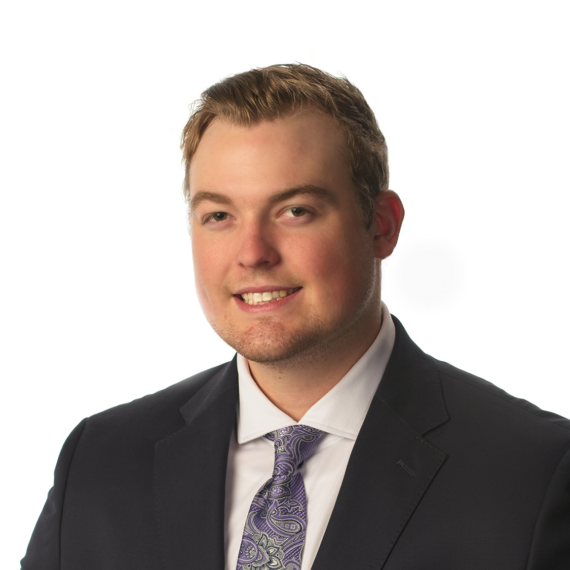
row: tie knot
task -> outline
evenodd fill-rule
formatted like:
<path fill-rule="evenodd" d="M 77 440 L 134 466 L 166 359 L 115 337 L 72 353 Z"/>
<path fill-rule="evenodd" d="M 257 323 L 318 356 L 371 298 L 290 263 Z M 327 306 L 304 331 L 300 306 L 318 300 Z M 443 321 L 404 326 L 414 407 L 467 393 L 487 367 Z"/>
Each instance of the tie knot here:
<path fill-rule="evenodd" d="M 300 425 L 286 427 L 269 433 L 265 437 L 274 442 L 275 452 L 275 465 L 284 462 L 290 463 L 295 470 L 299 468 L 302 463 L 309 454 L 323 434 L 321 430 L 307 426 Z"/>

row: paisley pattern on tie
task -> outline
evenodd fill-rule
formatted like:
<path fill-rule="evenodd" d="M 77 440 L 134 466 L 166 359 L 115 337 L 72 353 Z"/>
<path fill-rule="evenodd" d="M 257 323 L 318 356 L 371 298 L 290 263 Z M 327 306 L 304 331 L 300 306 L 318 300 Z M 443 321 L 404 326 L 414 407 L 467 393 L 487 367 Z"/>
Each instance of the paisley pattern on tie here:
<path fill-rule="evenodd" d="M 297 425 L 288 427 L 269 433 L 265 437 L 273 441 L 275 449 L 275 464 L 272 478 L 266 482 L 254 497 L 246 522 L 238 559 L 237 570 L 300 570 L 306 532 L 307 516 L 307 504 L 304 484 L 299 469 L 324 432 L 307 426 Z"/>

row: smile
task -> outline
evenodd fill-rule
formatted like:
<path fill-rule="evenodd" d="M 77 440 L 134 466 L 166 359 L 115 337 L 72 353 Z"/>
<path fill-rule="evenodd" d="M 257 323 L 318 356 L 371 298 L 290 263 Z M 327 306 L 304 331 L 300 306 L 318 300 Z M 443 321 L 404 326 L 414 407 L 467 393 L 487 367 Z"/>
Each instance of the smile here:
<path fill-rule="evenodd" d="M 296 288 L 279 290 L 260 292 L 246 292 L 238 296 L 247 304 L 252 305 L 259 305 L 268 304 L 284 298 L 292 294 L 301 289 L 300 286 Z"/>

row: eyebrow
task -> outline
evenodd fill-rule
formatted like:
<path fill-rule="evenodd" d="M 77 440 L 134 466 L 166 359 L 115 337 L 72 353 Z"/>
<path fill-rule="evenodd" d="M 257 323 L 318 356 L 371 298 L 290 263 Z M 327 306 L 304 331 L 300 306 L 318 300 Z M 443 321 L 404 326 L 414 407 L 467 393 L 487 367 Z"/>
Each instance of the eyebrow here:
<path fill-rule="evenodd" d="M 206 191 L 198 191 L 192 198 L 190 202 L 190 210 L 192 211 L 201 203 L 207 201 L 214 202 L 214 203 L 230 205 L 234 202 L 227 196 L 223 194 L 214 192 Z"/>
<path fill-rule="evenodd" d="M 292 198 L 298 195 L 312 195 L 320 197 L 330 202 L 334 202 L 335 198 L 329 190 L 310 184 L 304 184 L 280 191 L 270 196 L 269 201 L 272 205 Z M 230 197 L 222 193 L 207 191 L 198 191 L 192 198 L 190 204 L 190 210 L 192 211 L 201 203 L 205 201 L 210 201 L 218 204 L 231 205 L 234 204 Z"/>

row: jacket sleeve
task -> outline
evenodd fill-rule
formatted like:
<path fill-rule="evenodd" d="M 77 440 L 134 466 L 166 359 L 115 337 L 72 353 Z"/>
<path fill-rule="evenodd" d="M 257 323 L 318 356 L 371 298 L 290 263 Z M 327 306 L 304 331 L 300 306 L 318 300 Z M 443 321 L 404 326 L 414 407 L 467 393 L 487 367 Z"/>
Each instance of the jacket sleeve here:
<path fill-rule="evenodd" d="M 61 562 L 60 543 L 61 545 L 60 535 L 62 516 L 68 475 L 76 447 L 83 431 L 86 421 L 84 419 L 69 435 L 61 451 L 54 474 L 54 485 L 49 492 L 46 502 L 34 529 L 25 557 L 21 561 L 21 570 L 60 570 Z"/>
<path fill-rule="evenodd" d="M 536 525 L 531 547 L 527 570 L 570 570 L 570 449 L 568 449 L 559 464 L 554 474 L 545 497 Z"/>

